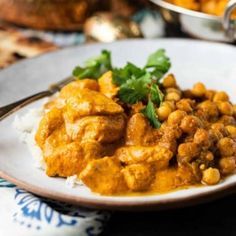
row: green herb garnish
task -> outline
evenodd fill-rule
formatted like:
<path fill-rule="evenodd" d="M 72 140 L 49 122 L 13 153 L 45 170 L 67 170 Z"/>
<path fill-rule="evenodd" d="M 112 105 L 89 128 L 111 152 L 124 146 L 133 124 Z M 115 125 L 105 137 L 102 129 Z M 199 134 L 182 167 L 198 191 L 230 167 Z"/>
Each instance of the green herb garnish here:
<path fill-rule="evenodd" d="M 104 73 L 109 70 L 111 70 L 113 75 L 113 83 L 120 87 L 118 94 L 119 99 L 123 102 L 127 104 L 134 104 L 140 101 L 147 104 L 145 108 L 141 111 L 149 120 L 152 125 L 156 128 L 160 128 L 160 124 L 155 110 L 155 106 L 160 106 L 163 100 L 164 96 L 160 89 L 158 85 L 160 80 L 169 69 L 171 65 L 170 60 L 166 55 L 164 49 L 160 49 L 154 53 L 149 56 L 146 65 L 142 68 L 139 67 L 129 62 L 122 68 L 113 68 L 111 61 L 111 54 L 109 51 L 103 50 L 100 56 L 91 59 L 86 62 L 85 67 L 78 66 L 73 70 L 73 75 L 79 79 L 89 78 L 93 79 L 97 79 Z"/>
<path fill-rule="evenodd" d="M 103 50 L 101 54 L 98 57 L 89 59 L 85 64 L 85 67 L 83 67 L 77 66 L 73 71 L 73 76 L 77 77 L 79 79 L 89 78 L 92 79 L 97 79 L 104 73 L 109 70 L 112 70 L 111 58 L 111 54 L 109 51 L 105 50 Z"/>
<path fill-rule="evenodd" d="M 158 119 L 155 109 L 154 103 L 149 99 L 148 102 L 147 106 L 142 110 L 141 111 L 149 120 L 149 121 L 153 127 L 158 128 L 160 128 L 161 124 L 159 120 Z"/>
<path fill-rule="evenodd" d="M 134 76 L 121 85 L 120 88 L 118 95 L 120 99 L 120 100 L 128 104 L 133 104 L 139 101 L 146 100 L 144 99 L 148 96 L 149 90 L 148 84 L 151 83 L 151 77 L 149 73 L 146 74 L 138 78 L 134 77 Z"/>
<path fill-rule="evenodd" d="M 126 83 L 127 80 L 131 78 L 139 78 L 145 74 L 146 74 L 146 71 L 129 62 L 122 68 L 115 68 L 113 71 L 113 83 L 120 86 L 121 85 L 125 83 Z"/>
<path fill-rule="evenodd" d="M 145 68 L 147 68 L 151 69 L 151 74 L 158 80 L 159 80 L 163 77 L 165 73 L 167 73 L 171 66 L 170 59 L 166 56 L 165 51 L 164 49 L 159 49 L 154 53 L 149 56 Z"/>
<path fill-rule="evenodd" d="M 160 87 L 156 84 L 152 84 L 150 88 L 150 97 L 152 102 L 158 105 L 160 105 L 162 103 L 164 96 L 164 95 L 159 88 Z"/>

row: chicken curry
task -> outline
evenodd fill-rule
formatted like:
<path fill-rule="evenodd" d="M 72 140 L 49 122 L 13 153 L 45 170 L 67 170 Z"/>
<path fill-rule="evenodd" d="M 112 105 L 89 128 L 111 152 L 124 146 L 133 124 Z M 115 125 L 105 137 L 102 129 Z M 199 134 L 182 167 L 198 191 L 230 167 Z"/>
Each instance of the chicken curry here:
<path fill-rule="evenodd" d="M 111 195 L 149 192 L 164 193 L 178 188 L 202 184 L 211 185 L 218 184 L 223 177 L 234 172 L 236 165 L 236 106 L 230 102 L 227 93 L 220 91 L 208 90 L 203 83 L 196 83 L 192 89 L 184 90 L 180 89 L 173 74 L 165 75 L 161 82 L 156 80 L 151 81 L 151 87 L 147 87 L 146 97 L 137 97 L 131 102 L 124 102 L 130 95 L 134 96 L 134 90 L 130 89 L 125 98 L 121 92 L 125 86 L 114 82 L 114 75 L 118 72 L 114 69 L 106 70 L 102 69 L 101 74 L 97 74 L 98 78 L 85 78 L 76 80 L 67 85 L 49 102 L 45 106 L 45 113 L 38 127 L 35 138 L 37 145 L 41 148 L 46 166 L 46 175 L 51 176 L 67 177 L 75 175 L 92 191 L 104 195 Z M 152 84 L 156 84 L 159 97 L 152 92 Z M 156 76 L 153 71 L 148 73 Z"/>

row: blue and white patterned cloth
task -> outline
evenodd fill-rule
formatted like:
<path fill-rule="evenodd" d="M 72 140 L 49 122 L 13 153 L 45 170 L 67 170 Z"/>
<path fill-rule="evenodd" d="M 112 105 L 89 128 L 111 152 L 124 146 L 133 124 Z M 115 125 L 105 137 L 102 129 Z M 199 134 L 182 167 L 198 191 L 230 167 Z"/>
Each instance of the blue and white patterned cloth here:
<path fill-rule="evenodd" d="M 70 204 L 60 202 L 42 198 L 40 198 L 29 193 L 2 179 L 0 179 L 0 235 L 3 236 L 58 236 L 94 236 L 101 233 L 110 216 L 110 213 L 105 211 L 89 210 L 85 208 L 74 206 Z"/>

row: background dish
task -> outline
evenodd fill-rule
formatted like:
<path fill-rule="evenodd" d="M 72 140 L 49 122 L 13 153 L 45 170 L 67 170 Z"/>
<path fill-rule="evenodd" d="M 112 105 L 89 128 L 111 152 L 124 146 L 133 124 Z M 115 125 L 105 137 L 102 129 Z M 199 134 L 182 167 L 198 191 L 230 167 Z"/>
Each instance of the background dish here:
<path fill-rule="evenodd" d="M 105 48 L 112 51 L 114 58 L 114 65 L 120 66 L 124 64 L 127 60 L 142 65 L 145 59 L 154 49 L 161 48 L 165 48 L 172 61 L 173 66 L 171 70 L 176 76 L 180 86 L 186 88 L 198 81 L 203 81 L 210 88 L 224 90 L 228 92 L 234 102 L 236 101 L 236 97 L 234 93 L 234 83 L 236 71 L 235 67 L 236 55 L 236 49 L 232 46 L 189 40 L 164 39 L 162 40 L 134 40 L 124 41 L 108 44 L 99 44 L 70 48 L 49 54 L 30 60 L 26 60 L 5 70 L 0 73 L 0 106 L 44 89 L 50 84 L 67 76 L 76 64 L 81 63 L 86 59 L 94 55 L 99 54 L 100 50 Z M 225 195 L 233 191 L 236 186 L 236 176 L 234 175 L 228 178 L 223 182 L 215 186 L 211 186 L 200 188 L 195 188 L 173 192 L 166 194 L 159 195 L 124 197 L 106 197 L 97 195 L 92 193 L 85 187 L 77 187 L 69 190 L 65 185 L 64 180 L 57 178 L 50 178 L 46 176 L 42 170 L 35 169 L 33 165 L 33 159 L 26 148 L 18 139 L 17 134 L 12 127 L 13 116 L 0 123 L 0 131 L 1 135 L 0 144 L 0 176 L 9 180 L 30 191 L 40 195 L 91 207 L 107 208 L 112 209 L 128 209 L 132 210 L 143 209 L 161 209 L 187 205 L 208 200 Z M 18 113 L 24 114 L 27 108 Z M 18 87 L 14 86 L 18 80 Z M 31 107 L 37 106 L 37 104 L 32 104 Z"/>
<path fill-rule="evenodd" d="M 228 5 L 225 11 L 224 16 L 221 17 L 208 14 L 201 12 L 191 10 L 180 7 L 167 2 L 164 0 L 149 0 L 152 2 L 159 6 L 160 6 L 162 15 L 166 23 L 175 25 L 188 34 L 193 37 L 207 40 L 227 42 L 232 42 L 236 40 L 235 33 L 236 32 L 235 27 L 235 20 L 230 20 L 231 13 L 234 8 L 235 10 L 236 4 L 236 0 L 231 0 Z"/>

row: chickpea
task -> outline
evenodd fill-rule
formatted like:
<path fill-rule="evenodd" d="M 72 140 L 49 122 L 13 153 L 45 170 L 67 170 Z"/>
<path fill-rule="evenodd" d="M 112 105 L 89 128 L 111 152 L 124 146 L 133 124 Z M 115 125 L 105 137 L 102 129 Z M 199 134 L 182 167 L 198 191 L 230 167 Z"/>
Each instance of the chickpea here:
<path fill-rule="evenodd" d="M 223 101 L 221 103 L 221 101 L 217 103 L 217 106 L 219 110 L 222 115 L 227 115 L 232 116 L 234 111 L 233 112 L 233 107 L 229 102 Z"/>
<path fill-rule="evenodd" d="M 169 93 L 173 93 L 171 92 L 176 93 L 180 95 L 181 95 L 181 91 L 179 89 L 175 88 L 170 87 L 172 88 L 167 88 L 166 91 L 167 95 Z"/>
<path fill-rule="evenodd" d="M 196 144 L 192 142 L 187 142 L 189 143 L 183 143 L 178 146 L 178 153 L 177 157 L 179 162 L 181 163 L 184 162 L 189 162 L 193 160 L 195 158 L 200 155 L 200 149 L 197 144 Z"/>
<path fill-rule="evenodd" d="M 235 170 L 236 166 L 236 158 L 233 156 L 229 156 L 231 157 L 224 157 L 220 159 L 219 164 L 220 169 L 221 173 L 225 174 L 229 174 L 233 172 Z"/>
<path fill-rule="evenodd" d="M 206 165 L 205 164 L 201 164 L 199 167 L 201 171 L 202 170 L 206 169 Z"/>
<path fill-rule="evenodd" d="M 213 98 L 214 103 L 215 102 L 224 101 L 229 101 L 229 97 L 227 93 L 223 91 L 219 91 L 221 92 L 216 92 Z"/>
<path fill-rule="evenodd" d="M 204 96 L 206 92 L 206 88 L 204 84 L 199 82 L 200 83 L 196 83 L 193 87 L 192 92 L 193 95 L 197 97 L 201 97 Z"/>
<path fill-rule="evenodd" d="M 217 117 L 219 114 L 217 106 L 215 103 L 208 100 L 206 101 L 205 101 L 199 104 L 198 107 L 200 109 L 207 114 L 208 117 L 213 118 Z"/>
<path fill-rule="evenodd" d="M 234 117 L 232 116 L 223 115 L 218 121 L 226 126 L 231 125 L 236 126 L 236 121 Z"/>
<path fill-rule="evenodd" d="M 200 110 L 196 110 L 194 113 L 194 115 L 198 117 L 203 123 L 207 124 L 208 122 L 207 123 L 207 118 L 208 118 L 205 112 L 199 109 Z"/>
<path fill-rule="evenodd" d="M 217 122 L 218 123 L 214 123 L 211 125 L 211 129 L 221 132 L 222 135 L 224 136 L 228 136 L 228 132 L 224 125 L 224 124 Z"/>
<path fill-rule="evenodd" d="M 212 101 L 214 96 L 216 92 L 213 90 L 207 90 L 205 94 L 205 96 L 207 99 Z"/>
<path fill-rule="evenodd" d="M 174 101 L 164 101 L 162 104 L 163 106 L 166 105 L 170 107 L 173 112 L 176 108 L 175 103 Z"/>
<path fill-rule="evenodd" d="M 224 137 L 222 133 L 218 130 L 210 129 L 209 131 L 210 141 L 212 144 L 216 143 L 221 139 Z"/>
<path fill-rule="evenodd" d="M 214 156 L 212 152 L 208 151 L 207 152 L 205 158 L 207 161 L 213 161 L 214 160 Z"/>
<path fill-rule="evenodd" d="M 218 148 L 220 152 L 221 156 L 225 156 L 225 157 L 229 156 L 233 156 L 235 154 L 236 148 L 236 143 L 231 139 L 227 137 L 220 139 L 217 145 Z"/>
<path fill-rule="evenodd" d="M 204 130 L 206 129 L 199 128 L 194 135 L 194 143 L 198 144 L 205 147 L 209 147 L 210 145 L 210 139 L 208 131 Z"/>
<path fill-rule="evenodd" d="M 197 117 L 192 115 L 188 115 L 184 117 L 181 122 L 180 127 L 183 131 L 184 132 L 189 134 L 194 133 L 197 129 L 198 128 L 202 126 L 201 120 Z"/>
<path fill-rule="evenodd" d="M 211 167 L 203 171 L 202 181 L 206 184 L 208 185 L 212 185 L 217 184 L 220 180 L 220 173 L 218 169 L 217 168 L 213 168 Z"/>
<path fill-rule="evenodd" d="M 176 80 L 173 74 L 171 74 L 167 75 L 163 80 L 163 84 L 162 82 L 164 88 L 175 87 L 176 87 Z"/>
<path fill-rule="evenodd" d="M 157 110 L 157 114 L 159 119 L 162 121 L 166 120 L 172 111 L 170 107 L 171 106 L 165 105 L 160 106 Z"/>
<path fill-rule="evenodd" d="M 176 139 L 180 138 L 182 134 L 182 130 L 178 127 L 174 126 L 169 126 L 167 125 L 162 131 L 163 134 L 161 138 L 163 140 L 174 141 L 172 140 L 176 141 Z"/>
<path fill-rule="evenodd" d="M 186 112 L 179 110 L 175 110 L 177 111 L 172 112 L 169 116 L 167 121 L 168 125 L 178 125 L 180 124 L 182 120 L 187 114 Z"/>
<path fill-rule="evenodd" d="M 194 101 L 190 99 L 181 99 L 181 100 L 177 102 L 176 107 L 180 110 L 182 110 L 187 112 L 191 112 L 193 111 L 193 107 L 192 109 L 194 102 Z"/>
<path fill-rule="evenodd" d="M 169 92 L 171 93 L 167 93 L 165 96 L 165 101 L 176 101 L 176 102 L 180 100 L 181 99 L 181 95 L 179 93 L 175 92 Z"/>
<path fill-rule="evenodd" d="M 231 137 L 232 138 L 236 138 L 236 127 L 231 125 L 229 125 L 225 127 Z"/>

